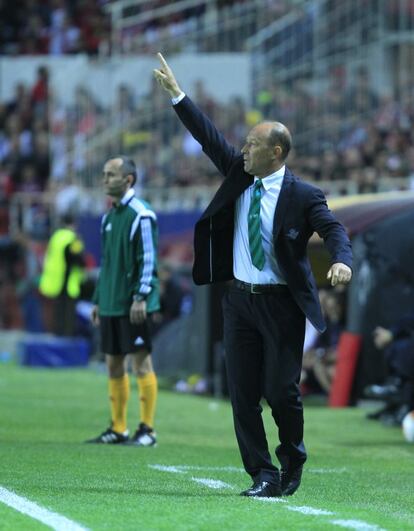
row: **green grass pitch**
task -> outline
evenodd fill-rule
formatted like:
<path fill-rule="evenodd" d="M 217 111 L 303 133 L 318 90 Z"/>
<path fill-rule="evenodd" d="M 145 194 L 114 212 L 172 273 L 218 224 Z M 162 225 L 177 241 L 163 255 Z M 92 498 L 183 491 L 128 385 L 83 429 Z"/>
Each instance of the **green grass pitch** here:
<path fill-rule="evenodd" d="M 414 530 L 414 446 L 405 442 L 399 428 L 387 428 L 365 418 L 365 412 L 359 409 L 333 409 L 305 406 L 305 438 L 309 456 L 300 490 L 291 498 L 273 502 L 242 498 L 237 494 L 250 485 L 250 480 L 242 470 L 233 430 L 230 406 L 226 401 L 176 394 L 166 391 L 160 392 L 156 427 L 159 443 L 155 449 L 82 444 L 84 440 L 107 428 L 109 415 L 106 375 L 90 370 L 50 370 L 23 368 L 5 363 L 0 368 L 0 486 L 67 518 L 90 530 L 301 530 L 357 529 L 364 530 Z M 0 502 L 0 530 L 42 530 L 48 527 Z M 129 412 L 130 430 L 134 430 L 137 422 L 136 382 L 132 382 Z M 269 412 L 266 408 L 264 414 L 272 452 L 276 444 L 276 434 Z"/>

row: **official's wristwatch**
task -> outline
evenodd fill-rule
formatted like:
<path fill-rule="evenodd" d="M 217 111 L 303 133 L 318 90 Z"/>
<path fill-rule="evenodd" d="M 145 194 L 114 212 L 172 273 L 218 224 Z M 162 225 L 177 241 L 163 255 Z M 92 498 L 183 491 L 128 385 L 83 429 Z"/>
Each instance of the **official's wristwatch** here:
<path fill-rule="evenodd" d="M 146 299 L 144 295 L 140 294 L 136 294 L 134 295 L 133 296 L 133 300 L 134 302 L 138 302 L 145 301 Z"/>

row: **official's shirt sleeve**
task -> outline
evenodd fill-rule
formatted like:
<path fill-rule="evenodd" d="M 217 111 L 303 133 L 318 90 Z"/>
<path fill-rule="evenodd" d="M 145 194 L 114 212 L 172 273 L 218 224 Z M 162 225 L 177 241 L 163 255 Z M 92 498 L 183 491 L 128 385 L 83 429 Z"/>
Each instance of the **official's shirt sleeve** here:
<path fill-rule="evenodd" d="M 156 230 L 155 221 L 148 217 L 144 217 L 140 220 L 138 229 L 140 238 L 139 237 L 138 254 L 138 268 L 139 272 L 138 279 L 138 284 L 136 294 L 141 295 L 144 299 L 148 296 L 152 289 L 156 267 L 156 251 L 155 232 Z"/>

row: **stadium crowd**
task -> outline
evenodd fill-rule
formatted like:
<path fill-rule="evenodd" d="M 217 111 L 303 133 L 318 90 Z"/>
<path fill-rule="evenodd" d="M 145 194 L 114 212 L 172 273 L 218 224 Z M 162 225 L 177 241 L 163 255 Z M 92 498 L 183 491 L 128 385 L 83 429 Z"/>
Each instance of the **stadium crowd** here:
<path fill-rule="evenodd" d="M 3 211 L 14 192 L 33 192 L 47 190 L 61 194 L 62 188 L 74 193 L 74 182 L 88 186 L 92 172 L 94 183 L 100 174 L 99 162 L 108 150 L 117 149 L 136 158 L 143 185 L 154 188 L 214 184 L 218 178 L 216 170 L 202 155 L 199 145 L 171 119 L 165 104 L 154 90 L 138 100 L 134 97 L 132 86 L 120 84 L 115 102 L 106 108 L 99 104 L 85 85 L 77 87 L 73 105 L 66 107 L 55 106 L 49 95 L 47 67 L 40 67 L 32 87 L 18 83 L 13 98 L 0 104 L 0 198 Z M 353 87 L 339 89 L 340 76 L 336 75 L 332 85 L 325 94 L 313 98 L 300 87 L 290 91 L 272 84 L 257 93 L 255 105 L 250 106 L 240 98 L 234 98 L 224 106 L 199 81 L 192 93 L 195 100 L 206 112 L 234 145 L 241 147 L 247 131 L 262 117 L 279 120 L 285 123 L 294 131 L 305 131 L 307 136 L 300 136 L 295 150 L 291 154 L 289 164 L 293 171 L 311 181 L 337 181 L 353 183 L 355 192 L 377 192 L 381 177 L 411 177 L 414 173 L 414 92 L 408 90 L 397 100 L 389 95 L 378 95 L 372 87 L 365 70 L 361 70 Z M 109 128 L 115 133 L 107 142 L 103 142 L 93 155 L 83 147 L 91 140 Z M 340 193 L 346 194 L 350 186 L 344 186 Z"/>
<path fill-rule="evenodd" d="M 17 0 L 13 2 L 0 0 L 0 55 L 41 55 L 48 54 L 55 55 L 85 53 L 95 55 L 100 51 L 100 47 L 109 40 L 109 21 L 102 8 L 106 1 L 97 0 L 45 0 L 41 2 L 34 0 Z"/>
<path fill-rule="evenodd" d="M 41 2 L 34 0 L 17 0 L 12 3 L 0 0 L 0 55 L 35 55 L 50 54 L 55 55 L 85 53 L 92 55 L 105 55 L 111 52 L 111 22 L 109 12 L 105 12 L 104 6 L 111 3 L 110 0 L 45 0 Z M 188 39 L 179 39 L 195 29 L 201 29 L 203 24 L 217 24 L 219 29 L 212 38 L 206 39 L 197 51 L 223 51 L 223 44 L 229 52 L 243 49 L 246 35 L 231 27 L 233 18 L 253 14 L 253 28 L 256 32 L 270 20 L 280 17 L 288 11 L 290 3 L 285 0 L 269 0 L 263 1 L 257 14 L 256 3 L 246 0 L 217 0 L 214 4 L 203 1 L 183 8 L 179 5 L 177 9 L 167 0 L 147 0 L 126 6 L 123 11 L 125 17 L 142 17 L 137 23 L 130 24 L 120 33 L 117 45 L 120 53 L 153 53 L 157 51 L 160 41 L 169 40 L 169 50 L 177 52 L 186 51 Z M 210 17 L 202 17 L 208 12 Z M 228 36 L 223 39 L 225 32 Z"/>
<path fill-rule="evenodd" d="M 137 160 L 142 184 L 148 187 L 164 189 L 171 186 L 214 185 L 218 177 L 211 163 L 201 156 L 200 148 L 190 135 L 178 127 L 158 92 L 152 88 L 147 95 L 139 98 L 135 96 L 132 83 L 119 84 L 116 100 L 106 107 L 99 103 L 87 86 L 78 85 L 71 106 L 62 106 L 53 100 L 47 67 L 40 67 L 33 85 L 17 84 L 13 99 L 0 102 L 0 232 L 6 232 L 8 203 L 13 192 L 50 191 L 64 207 L 82 196 L 82 187 L 94 186 L 100 173 L 100 163 L 108 151 L 117 150 L 130 154 Z M 310 181 L 323 181 L 326 194 L 330 192 L 325 182 L 338 181 L 342 183 L 336 193 L 378 191 L 380 178 L 409 177 L 414 174 L 414 92 L 411 86 L 398 87 L 395 95 L 377 92 L 366 68 L 360 66 L 351 80 L 345 66 L 336 66 L 331 69 L 326 90 L 312 90 L 304 81 L 298 81 L 292 86 L 276 83 L 271 74 L 259 80 L 253 101 L 248 102 L 236 97 L 224 105 L 213 94 L 209 94 L 201 81 L 189 89 L 195 100 L 207 113 L 232 143 L 241 147 L 247 130 L 263 118 L 281 120 L 295 133 L 296 144 L 288 163 L 295 173 Z M 110 20 L 104 9 L 108 1 L 77 0 L 70 2 L 63 0 L 18 0 L 13 4 L 0 0 L 0 53 L 6 55 L 72 54 L 81 52 L 93 54 L 108 52 L 110 37 Z M 183 25 L 202 18 L 211 8 L 206 1 L 195 6 L 157 18 L 147 17 L 142 26 L 132 28 L 131 38 L 138 33 L 144 35 L 147 43 L 140 51 L 152 52 L 158 46 L 164 30 L 180 35 Z M 221 0 L 215 3 L 215 14 L 242 13 L 250 8 L 246 0 Z M 266 20 L 275 20 L 290 9 L 289 2 L 266 0 L 261 12 L 268 15 Z M 170 3 L 164 0 L 139 3 L 128 10 L 128 15 L 144 14 L 146 9 L 168 8 Z M 108 130 L 113 131 L 111 138 L 89 149 L 89 142 Z M 207 51 L 214 51 L 214 44 L 210 43 Z M 129 41 L 126 33 L 122 40 Z"/>
<path fill-rule="evenodd" d="M 353 190 L 358 193 L 377 192 L 380 178 L 409 177 L 414 174 L 414 138 L 412 133 L 414 121 L 414 90 L 406 90 L 398 100 L 390 95 L 378 95 L 371 85 L 366 70 L 360 69 L 353 86 L 347 89 L 338 74 L 333 77 L 333 82 L 326 93 L 313 97 L 299 86 L 292 90 L 272 84 L 257 93 L 256 102 L 251 106 L 237 96 L 224 105 L 206 91 L 205 85 L 200 80 L 192 92 L 194 99 L 206 112 L 234 145 L 241 147 L 248 130 L 261 118 L 277 119 L 288 125 L 292 131 L 304 131 L 290 157 L 289 164 L 296 173 L 312 181 L 340 181 L 353 183 Z M 199 145 L 171 119 L 165 104 L 154 89 L 138 101 L 134 98 L 132 87 L 125 84 L 119 86 L 117 98 L 113 106 L 105 109 L 99 106 L 86 88 L 80 88 L 77 97 L 77 109 L 61 109 L 52 119 L 55 147 L 61 147 L 71 141 L 65 131 L 75 131 L 74 145 L 82 145 L 110 126 L 117 134 L 115 147 L 134 156 L 138 163 L 143 184 L 153 188 L 214 184 L 218 177 L 215 169 L 202 155 Z M 81 173 L 89 166 L 84 152 L 78 151 L 74 159 L 76 171 Z M 63 167 L 51 173 L 53 178 L 62 179 L 67 170 Z M 114 138 L 101 148 L 103 153 L 113 146 Z M 350 186 L 344 186 L 340 193 L 346 194 Z M 54 159 L 62 160 L 58 151 Z M 340 82 L 342 87 L 335 86 Z"/>

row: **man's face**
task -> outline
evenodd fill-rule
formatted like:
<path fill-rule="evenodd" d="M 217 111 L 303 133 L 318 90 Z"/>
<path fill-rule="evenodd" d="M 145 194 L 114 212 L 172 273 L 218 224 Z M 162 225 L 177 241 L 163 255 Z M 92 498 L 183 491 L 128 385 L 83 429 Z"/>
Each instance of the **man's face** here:
<path fill-rule="evenodd" d="M 122 159 L 109 159 L 105 164 L 103 170 L 103 182 L 105 193 L 116 200 L 122 198 L 128 189 L 130 185 L 130 181 L 127 176 L 124 176 L 122 170 Z"/>
<path fill-rule="evenodd" d="M 242 149 L 244 161 L 244 170 L 249 174 L 261 177 L 268 175 L 274 171 L 275 163 L 277 163 L 275 149 L 281 149 L 278 147 L 273 147 L 269 144 L 268 137 L 268 130 L 263 124 L 255 127 L 250 131 L 246 139 L 246 142 Z"/>

